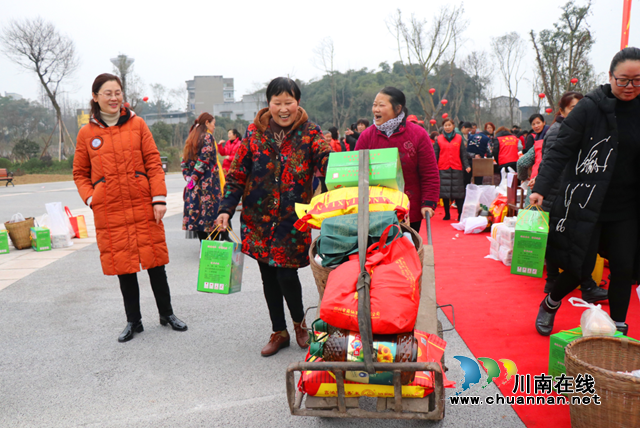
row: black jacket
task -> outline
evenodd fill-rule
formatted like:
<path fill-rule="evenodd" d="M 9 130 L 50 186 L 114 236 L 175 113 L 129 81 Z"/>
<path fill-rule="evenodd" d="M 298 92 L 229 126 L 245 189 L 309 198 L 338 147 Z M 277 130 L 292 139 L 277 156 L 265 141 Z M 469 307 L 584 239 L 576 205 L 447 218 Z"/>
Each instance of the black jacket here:
<path fill-rule="evenodd" d="M 564 120 L 560 127 L 556 143 L 547 148 L 533 191 L 547 197 L 551 194 L 555 183 L 561 179 L 560 192 L 551 209 L 549 241 L 547 248 L 547 256 L 555 260 L 560 267 L 580 277 L 587 249 L 595 225 L 598 221 L 603 202 L 616 165 L 618 139 L 617 124 L 615 115 L 616 99 L 611 93 L 610 85 L 606 84 L 587 94 Z M 629 197 L 638 197 L 637 193 Z"/>
<path fill-rule="evenodd" d="M 540 167 L 541 168 L 548 154 L 550 148 L 554 146 L 556 143 L 561 124 L 564 119 L 564 116 L 558 116 L 556 120 L 549 128 L 544 139 L 542 150 L 542 161 Z M 550 212 L 554 202 L 560 190 L 560 183 L 558 179 L 553 185 L 549 193 L 545 198 L 543 202 L 542 209 L 547 212 Z"/>
<path fill-rule="evenodd" d="M 360 135 L 361 134 L 355 131 L 352 135 L 348 135 L 344 138 L 348 146 L 348 150 L 350 151 L 354 151 L 358 139 Z"/>

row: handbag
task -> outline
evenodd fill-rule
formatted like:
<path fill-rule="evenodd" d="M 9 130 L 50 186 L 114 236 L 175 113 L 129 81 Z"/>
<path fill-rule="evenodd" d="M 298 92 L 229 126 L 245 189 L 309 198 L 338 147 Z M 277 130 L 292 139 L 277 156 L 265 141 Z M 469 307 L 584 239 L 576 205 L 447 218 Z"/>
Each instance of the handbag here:
<path fill-rule="evenodd" d="M 65 211 L 68 217 L 72 227 L 75 234 L 75 238 L 88 238 L 88 233 L 84 216 L 85 215 L 73 216 L 69 208 L 65 205 Z"/>
<path fill-rule="evenodd" d="M 371 324 L 373 334 L 395 334 L 412 331 L 416 323 L 420 297 L 420 284 L 422 269 L 418 255 L 413 243 L 406 239 L 395 239 L 387 245 L 388 237 L 392 229 L 397 229 L 396 237 L 402 236 L 399 226 L 389 225 L 385 230 L 379 241 L 367 249 L 365 269 L 371 275 L 370 296 Z M 320 318 L 332 326 L 353 331 L 359 331 L 358 318 L 358 294 L 356 289 L 360 268 L 359 256 L 355 254 L 329 274 L 321 305 Z"/>

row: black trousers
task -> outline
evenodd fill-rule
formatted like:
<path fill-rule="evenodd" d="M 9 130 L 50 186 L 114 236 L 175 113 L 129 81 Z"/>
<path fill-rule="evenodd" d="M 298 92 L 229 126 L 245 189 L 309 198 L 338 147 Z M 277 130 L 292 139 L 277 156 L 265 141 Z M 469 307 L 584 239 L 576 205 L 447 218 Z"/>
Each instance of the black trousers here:
<path fill-rule="evenodd" d="M 632 286 L 636 279 L 634 275 L 634 267 L 637 255 L 638 231 L 637 218 L 628 220 L 612 222 L 598 222 L 594 229 L 580 276 L 576 275 L 565 270 L 559 275 L 550 297 L 555 301 L 560 301 L 578 286 L 582 282 L 591 276 L 599 252 L 606 254 L 609 261 L 611 277 L 608 293 L 611 319 L 618 322 L 625 322 L 631 296 Z"/>
<path fill-rule="evenodd" d="M 136 273 L 130 274 L 118 275 L 121 290 L 123 297 L 126 315 L 128 322 L 136 322 L 141 320 L 139 287 Z M 170 292 L 164 265 L 153 268 L 147 270 L 160 316 L 168 316 L 173 314 Z"/>
<path fill-rule="evenodd" d="M 547 276 L 546 280 L 549 281 L 556 282 L 561 272 L 559 267 L 552 259 L 546 259 Z M 591 276 L 582 281 L 580 285 L 582 290 L 587 290 L 591 289 L 597 285 Z"/>
<path fill-rule="evenodd" d="M 415 230 L 415 231 L 419 233 L 420 231 L 422 220 L 415 222 L 410 222 L 410 227 Z"/>
<path fill-rule="evenodd" d="M 464 198 L 456 198 L 455 200 L 458 212 L 458 219 L 460 219 L 462 213 L 464 202 Z M 443 198 L 442 197 L 444 206 L 445 214 L 446 216 L 450 216 L 450 211 L 451 199 L 447 198 Z"/>
<path fill-rule="evenodd" d="M 272 328 L 274 332 L 282 331 L 287 329 L 284 310 L 283 297 L 286 301 L 293 321 L 297 323 L 301 322 L 304 318 L 304 309 L 302 299 L 302 290 L 300 281 L 298 275 L 297 269 L 282 268 L 269 266 L 268 263 L 258 262 L 263 282 L 263 289 L 265 298 L 267 303 L 272 324 Z"/>

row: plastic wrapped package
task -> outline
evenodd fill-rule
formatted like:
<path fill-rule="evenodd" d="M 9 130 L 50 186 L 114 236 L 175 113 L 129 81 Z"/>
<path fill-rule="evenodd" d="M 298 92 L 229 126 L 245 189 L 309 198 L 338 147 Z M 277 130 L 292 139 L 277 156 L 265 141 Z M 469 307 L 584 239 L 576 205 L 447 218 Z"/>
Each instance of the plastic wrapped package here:
<path fill-rule="evenodd" d="M 515 228 L 517 220 L 517 217 L 505 217 L 503 220 L 504 225 L 510 228 Z"/>
<path fill-rule="evenodd" d="M 584 337 L 593 336 L 609 336 L 613 337 L 617 331 L 615 323 L 606 312 L 601 309 L 601 305 L 590 304 L 583 300 L 575 297 L 573 297 L 568 300 L 574 307 L 584 307 L 588 309 L 583 312 L 581 316 L 581 322 L 582 334 Z"/>
<path fill-rule="evenodd" d="M 490 243 L 490 256 L 496 260 L 500 260 L 499 255 L 500 244 L 494 239 L 490 238 L 489 237 Z"/>
<path fill-rule="evenodd" d="M 465 234 L 475 234 L 483 232 L 488 226 L 488 221 L 487 217 L 475 217 L 466 219 L 464 231 Z"/>
<path fill-rule="evenodd" d="M 509 267 L 511 266 L 513 251 L 512 247 L 509 247 L 504 245 L 500 245 L 499 252 L 499 259 L 504 265 Z"/>
<path fill-rule="evenodd" d="M 512 249 L 514 245 L 515 235 L 515 228 L 508 227 L 503 223 L 501 223 L 501 226 L 497 228 L 497 234 L 496 239 L 500 245 L 508 247 Z"/>

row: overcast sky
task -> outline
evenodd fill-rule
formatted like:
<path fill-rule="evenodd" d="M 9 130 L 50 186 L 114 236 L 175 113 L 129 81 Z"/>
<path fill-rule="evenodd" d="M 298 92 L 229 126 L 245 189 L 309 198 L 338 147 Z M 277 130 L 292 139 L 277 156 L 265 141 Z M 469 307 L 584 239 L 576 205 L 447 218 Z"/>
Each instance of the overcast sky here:
<path fill-rule="evenodd" d="M 184 82 L 196 75 L 221 75 L 234 78 L 236 100 L 259 85 L 277 76 L 287 75 L 307 81 L 323 75 L 314 65 L 314 48 L 326 37 L 332 37 L 335 46 L 336 68 L 341 71 L 364 68 L 377 69 L 380 62 L 392 63 L 398 60 L 395 40 L 386 27 L 386 22 L 399 6 L 406 17 L 413 13 L 430 21 L 442 5 L 462 3 L 458 1 L 338 1 L 294 2 L 279 7 L 277 3 L 254 0 L 166 2 L 136 0 L 120 3 L 61 0 L 3 1 L 0 28 L 4 28 L 10 20 L 40 16 L 54 23 L 57 28 L 75 41 L 81 64 L 73 79 L 65 85 L 71 99 L 89 102 L 91 82 L 98 74 L 113 71 L 109 59 L 123 53 L 135 59 L 135 71 L 146 85 L 161 83 L 170 89 L 184 87 Z M 490 50 L 490 39 L 515 30 L 525 39 L 528 53 L 526 60 L 527 77 L 532 78 L 533 50 L 528 34 L 531 29 L 537 32 L 549 28 L 558 20 L 563 0 L 516 1 L 512 0 L 468 0 L 464 4 L 467 26 L 464 34 L 465 40 L 460 57 L 473 50 Z M 594 0 L 589 23 L 596 40 L 591 59 L 598 73 L 607 71 L 612 56 L 619 50 L 623 0 Z M 39 84 L 32 72 L 24 71 L 4 57 L 0 55 L 0 93 L 13 92 L 34 100 L 39 96 Z M 631 17 L 630 46 L 640 46 L 640 5 L 637 1 Z M 523 82 L 518 96 L 523 106 L 533 103 L 532 83 Z M 506 94 L 495 71 L 493 95 Z"/>

